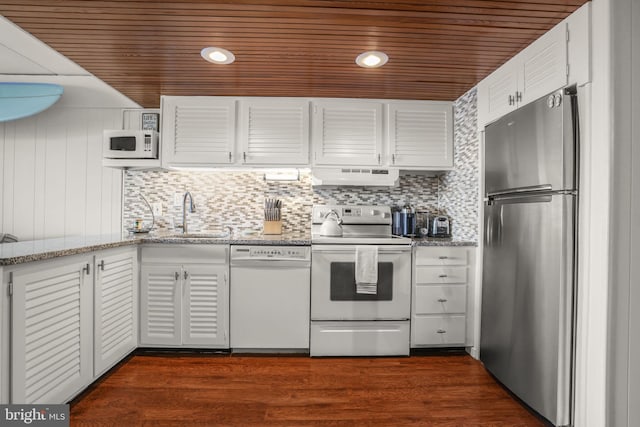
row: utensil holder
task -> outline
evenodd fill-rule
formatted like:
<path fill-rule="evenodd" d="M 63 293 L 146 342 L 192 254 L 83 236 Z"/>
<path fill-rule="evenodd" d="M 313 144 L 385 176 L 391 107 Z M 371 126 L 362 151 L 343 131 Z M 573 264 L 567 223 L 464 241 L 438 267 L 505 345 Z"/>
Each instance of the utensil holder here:
<path fill-rule="evenodd" d="M 263 234 L 268 235 L 278 235 L 282 234 L 282 220 L 277 220 L 279 221 L 264 221 L 263 230 Z"/>

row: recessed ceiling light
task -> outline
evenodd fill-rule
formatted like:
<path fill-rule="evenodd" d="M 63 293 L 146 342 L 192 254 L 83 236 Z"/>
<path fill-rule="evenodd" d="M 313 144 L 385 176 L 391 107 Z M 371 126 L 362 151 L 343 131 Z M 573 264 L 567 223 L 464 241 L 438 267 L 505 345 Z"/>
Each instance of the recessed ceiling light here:
<path fill-rule="evenodd" d="M 208 47 L 201 50 L 201 56 L 206 60 L 213 63 L 220 64 L 229 64 L 235 61 L 235 57 L 233 53 L 225 49 L 216 47 Z"/>
<path fill-rule="evenodd" d="M 375 68 L 383 66 L 388 60 L 388 56 L 384 52 L 376 51 L 367 51 L 362 53 L 357 57 L 355 61 L 358 66 L 365 68 Z"/>

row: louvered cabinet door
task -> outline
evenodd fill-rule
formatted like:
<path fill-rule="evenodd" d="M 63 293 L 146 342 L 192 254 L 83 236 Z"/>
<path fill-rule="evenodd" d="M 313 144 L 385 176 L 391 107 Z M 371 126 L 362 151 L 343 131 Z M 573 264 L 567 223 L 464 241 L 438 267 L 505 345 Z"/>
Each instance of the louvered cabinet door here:
<path fill-rule="evenodd" d="M 312 144 L 314 148 L 314 165 L 334 165 L 377 166 L 383 164 L 382 154 L 383 132 L 383 104 L 379 102 L 363 101 L 323 101 L 313 102 L 312 129 Z"/>
<path fill-rule="evenodd" d="M 453 166 L 453 137 L 452 106 L 451 102 L 404 102 L 389 104 L 388 124 L 389 138 L 390 164 L 393 166 L 419 168 L 421 169 L 448 168 Z"/>
<path fill-rule="evenodd" d="M 88 384 L 92 378 L 92 310 L 91 298 L 93 282 L 93 256 L 71 261 L 47 262 L 15 271 L 13 275 L 12 320 L 12 360 L 11 399 L 13 403 L 64 403 Z"/>
<path fill-rule="evenodd" d="M 228 329 L 229 310 L 228 287 L 228 266 L 213 266 L 198 264 L 188 264 L 183 266 L 184 291 L 183 298 L 184 321 L 183 325 L 182 342 L 186 345 L 204 345 L 208 347 L 229 348 Z"/>
<path fill-rule="evenodd" d="M 235 148 L 236 101 L 232 99 L 213 97 L 176 97 L 168 96 L 162 98 L 162 160 L 163 166 L 197 165 L 229 164 L 234 161 L 233 155 Z"/>
<path fill-rule="evenodd" d="M 305 100 L 292 100 L 275 98 L 267 100 L 242 100 L 240 109 L 241 113 L 240 125 L 241 133 L 241 162 L 248 164 L 281 165 L 309 165 L 309 102 Z"/>
<path fill-rule="evenodd" d="M 182 292 L 181 265 L 167 265 L 147 264 L 143 263 L 141 267 L 140 295 L 141 299 L 140 310 L 140 325 L 141 329 L 140 338 L 141 344 L 146 346 L 181 345 L 181 322 L 182 312 L 181 308 Z"/>
<path fill-rule="evenodd" d="M 495 71 L 479 83 L 477 95 L 478 103 L 478 119 L 482 127 L 516 108 L 515 105 L 515 98 L 518 91 L 518 76 L 519 64 L 515 57 Z"/>
<path fill-rule="evenodd" d="M 567 28 L 565 23 L 555 27 L 522 51 L 519 56 L 520 62 L 519 88 L 522 93 L 519 106 L 524 105 L 567 85 L 568 78 L 567 59 Z"/>
<path fill-rule="evenodd" d="M 137 346 L 137 324 L 138 312 L 137 307 L 138 281 L 137 248 L 127 248 L 123 250 L 116 250 L 96 254 L 96 275 L 94 291 L 94 376 L 97 377 L 117 363 Z"/>

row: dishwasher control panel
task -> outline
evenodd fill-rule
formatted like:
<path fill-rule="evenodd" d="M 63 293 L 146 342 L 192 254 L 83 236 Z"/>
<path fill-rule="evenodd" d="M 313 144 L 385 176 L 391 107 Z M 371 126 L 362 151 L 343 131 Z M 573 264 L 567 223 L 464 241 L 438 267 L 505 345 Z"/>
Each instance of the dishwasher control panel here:
<path fill-rule="evenodd" d="M 241 259 L 248 260 L 253 259 L 296 260 L 308 260 L 310 257 L 310 252 L 309 247 L 305 246 L 232 246 L 231 258 L 236 260 Z"/>

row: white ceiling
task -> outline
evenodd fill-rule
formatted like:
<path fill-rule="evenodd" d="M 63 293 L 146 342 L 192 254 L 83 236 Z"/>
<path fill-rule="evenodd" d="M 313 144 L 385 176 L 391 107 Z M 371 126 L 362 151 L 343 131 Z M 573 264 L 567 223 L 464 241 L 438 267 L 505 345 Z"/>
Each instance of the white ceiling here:
<path fill-rule="evenodd" d="M 140 106 L 78 65 L 8 20 L 0 15 L 0 81 L 9 82 L 40 82 L 61 84 L 64 88 L 64 93 L 57 105 L 72 107 L 123 108 L 139 108 Z"/>

